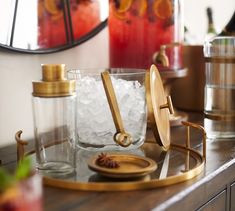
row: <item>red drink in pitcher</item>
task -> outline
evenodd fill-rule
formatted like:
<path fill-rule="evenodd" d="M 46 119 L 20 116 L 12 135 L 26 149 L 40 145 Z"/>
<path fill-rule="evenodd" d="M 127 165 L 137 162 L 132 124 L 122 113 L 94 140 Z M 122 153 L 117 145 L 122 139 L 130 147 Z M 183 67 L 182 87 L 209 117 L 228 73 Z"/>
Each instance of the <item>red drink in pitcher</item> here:
<path fill-rule="evenodd" d="M 181 18 L 181 4 L 180 0 L 110 0 L 109 25 L 110 53 L 110 67 L 119 67 L 142 68 L 149 68 L 152 63 L 156 63 L 156 56 L 160 50 L 161 45 L 165 45 L 163 49 L 168 58 L 168 65 L 159 64 L 159 69 L 176 70 L 182 68 L 182 49 L 180 44 L 183 39 L 183 30 Z"/>

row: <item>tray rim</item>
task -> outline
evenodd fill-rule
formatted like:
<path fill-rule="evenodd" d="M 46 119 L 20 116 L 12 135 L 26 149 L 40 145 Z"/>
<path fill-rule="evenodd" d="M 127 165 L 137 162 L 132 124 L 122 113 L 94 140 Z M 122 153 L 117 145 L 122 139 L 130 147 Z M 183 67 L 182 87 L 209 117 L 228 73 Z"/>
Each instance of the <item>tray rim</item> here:
<path fill-rule="evenodd" d="M 114 182 L 113 183 L 109 182 L 76 182 L 60 179 L 50 177 L 42 175 L 43 180 L 43 184 L 47 186 L 66 189 L 74 190 L 87 191 L 98 191 L 96 192 L 104 191 L 108 192 L 109 191 L 126 191 L 139 190 L 154 189 L 159 187 L 163 187 L 175 184 L 186 181 L 195 177 L 199 175 L 204 169 L 205 163 L 205 158 L 197 150 L 180 145 L 176 144 L 171 144 L 169 149 L 174 149 L 178 151 L 184 151 L 184 153 L 190 152 L 189 156 L 193 158 L 200 163 L 196 165 L 196 166 L 188 171 L 182 173 L 178 175 L 174 175 L 167 177 L 163 179 L 154 179 L 146 181 L 142 181 Z M 26 153 L 25 156 L 35 153 L 35 149 L 31 151 Z M 154 143 L 144 143 L 147 144 L 158 144 Z"/>

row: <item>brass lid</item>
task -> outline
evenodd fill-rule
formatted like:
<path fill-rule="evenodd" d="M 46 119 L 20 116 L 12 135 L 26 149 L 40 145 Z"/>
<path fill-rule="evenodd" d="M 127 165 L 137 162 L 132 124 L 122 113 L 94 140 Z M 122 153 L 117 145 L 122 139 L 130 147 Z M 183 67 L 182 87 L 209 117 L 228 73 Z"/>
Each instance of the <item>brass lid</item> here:
<path fill-rule="evenodd" d="M 146 98 L 148 110 L 148 116 L 149 124 L 154 134 L 156 140 L 158 144 L 167 150 L 169 148 L 170 144 L 170 129 L 169 112 L 166 108 L 170 109 L 170 113 L 173 113 L 173 107 L 172 105 L 170 96 L 165 96 L 164 88 L 163 85 L 160 74 L 156 66 L 152 65 L 149 72 L 146 73 L 145 83 L 146 91 Z"/>
<path fill-rule="evenodd" d="M 75 80 L 67 80 L 65 76 L 65 64 L 42 64 L 42 80 L 40 81 L 33 81 L 33 91 L 32 95 L 34 96 L 43 97 L 53 97 L 70 96 L 76 94 L 75 89 L 76 87 Z"/>

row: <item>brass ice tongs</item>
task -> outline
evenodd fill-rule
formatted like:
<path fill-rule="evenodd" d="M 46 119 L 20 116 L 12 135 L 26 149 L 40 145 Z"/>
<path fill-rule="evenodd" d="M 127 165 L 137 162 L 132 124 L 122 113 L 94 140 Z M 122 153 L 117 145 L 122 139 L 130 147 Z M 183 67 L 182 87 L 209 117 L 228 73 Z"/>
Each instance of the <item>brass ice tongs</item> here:
<path fill-rule="evenodd" d="M 125 131 L 122 120 L 116 97 L 112 83 L 110 76 L 108 71 L 105 71 L 101 73 L 101 76 L 105 91 L 108 101 L 112 115 L 114 123 L 116 128 L 116 132 L 113 138 L 116 143 L 123 147 L 128 147 L 132 142 L 132 138 L 130 134 Z"/>

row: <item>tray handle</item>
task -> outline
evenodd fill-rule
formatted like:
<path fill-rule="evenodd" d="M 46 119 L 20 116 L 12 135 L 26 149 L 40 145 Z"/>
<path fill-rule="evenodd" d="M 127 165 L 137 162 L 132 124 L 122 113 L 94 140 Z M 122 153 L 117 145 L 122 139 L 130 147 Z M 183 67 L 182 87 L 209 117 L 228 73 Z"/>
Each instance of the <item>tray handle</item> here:
<path fill-rule="evenodd" d="M 193 128 L 198 129 L 202 132 L 203 136 L 202 145 L 203 143 L 203 157 L 206 162 L 206 135 L 207 137 L 205 129 L 200 125 L 190 122 L 186 121 L 182 121 L 182 123 L 185 127 L 186 125 L 187 131 L 186 147 L 186 148 L 190 148 L 190 128 Z"/>
<path fill-rule="evenodd" d="M 23 158 L 25 154 L 25 150 L 24 146 L 29 144 L 28 143 L 28 142 L 21 139 L 21 134 L 24 132 L 21 130 L 17 132 L 16 131 L 15 138 L 15 139 L 17 143 L 17 162 L 18 162 L 23 159 Z"/>

